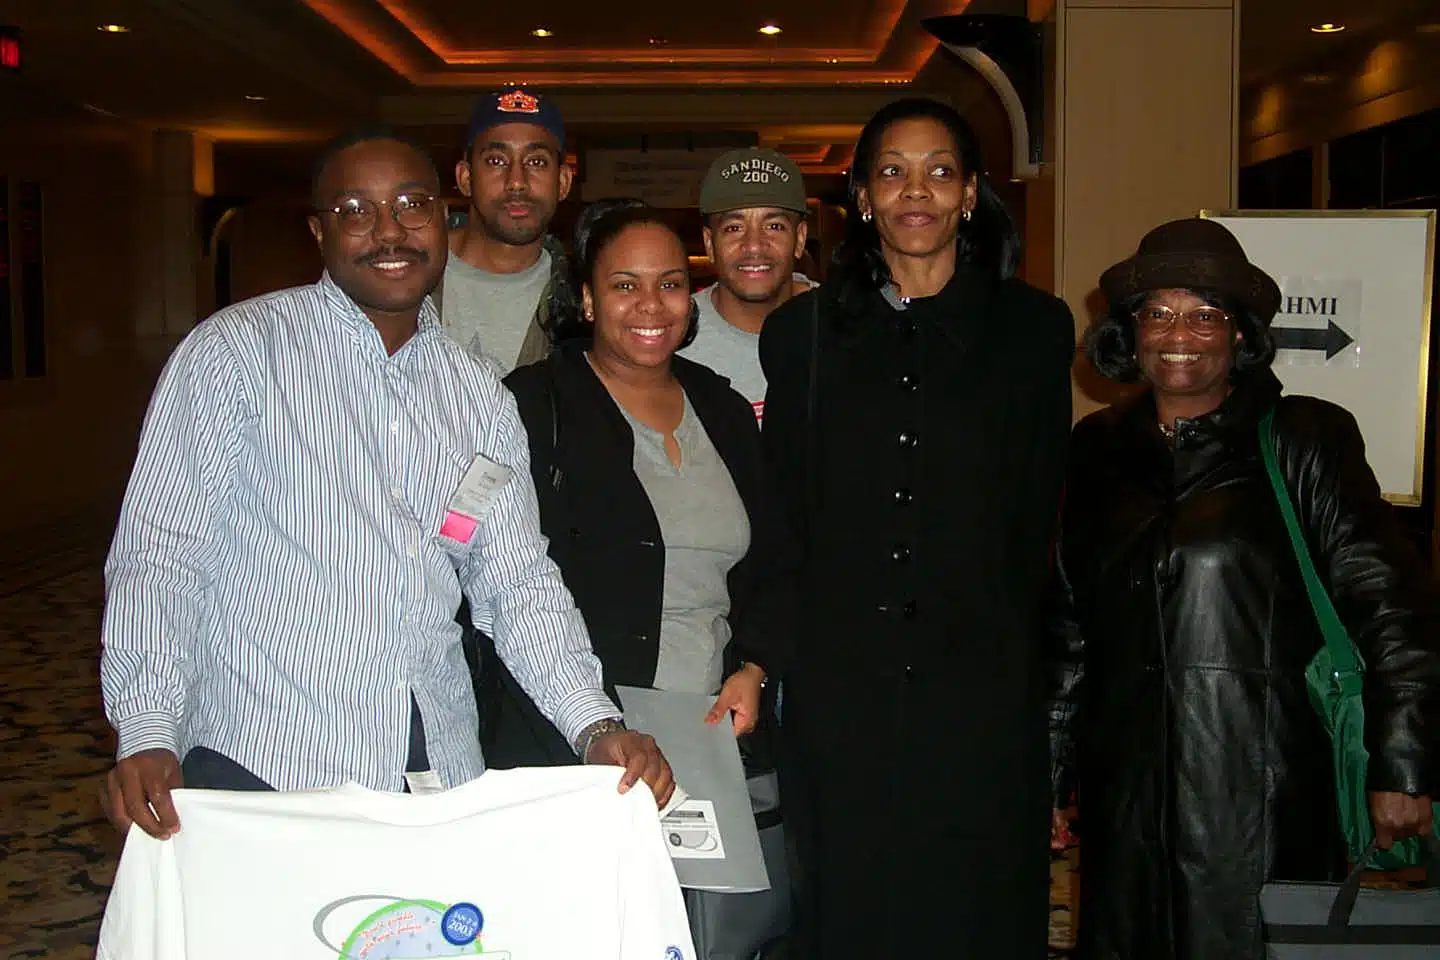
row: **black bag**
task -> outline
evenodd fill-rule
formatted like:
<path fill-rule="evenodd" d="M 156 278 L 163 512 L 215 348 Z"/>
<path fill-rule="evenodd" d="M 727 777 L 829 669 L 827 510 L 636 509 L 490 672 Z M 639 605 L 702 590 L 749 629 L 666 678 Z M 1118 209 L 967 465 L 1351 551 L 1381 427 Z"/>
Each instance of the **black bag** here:
<path fill-rule="evenodd" d="M 1266 956 L 1272 960 L 1365 960 L 1381 956 L 1388 960 L 1440 960 L 1440 867 L 1440 839 L 1433 834 L 1425 839 L 1430 860 L 1427 867 L 1429 890 L 1362 889 L 1363 866 L 1376 847 L 1373 841 L 1367 855 L 1342 884 L 1273 882 L 1265 884 L 1259 898 L 1265 929 Z"/>
<path fill-rule="evenodd" d="M 773 771 L 748 777 L 747 782 L 764 860 L 770 884 L 770 890 L 751 893 L 719 893 L 691 890 L 684 890 L 686 908 L 697 957 L 701 960 L 751 960 L 768 955 L 780 947 L 790 926 L 790 878 L 777 775 Z"/>

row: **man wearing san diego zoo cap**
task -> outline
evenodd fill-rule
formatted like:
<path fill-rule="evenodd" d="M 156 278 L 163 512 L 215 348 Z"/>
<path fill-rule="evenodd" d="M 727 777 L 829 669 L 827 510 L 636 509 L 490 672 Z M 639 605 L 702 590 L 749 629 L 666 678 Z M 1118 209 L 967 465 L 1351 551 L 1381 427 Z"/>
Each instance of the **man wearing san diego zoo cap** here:
<path fill-rule="evenodd" d="M 459 190 L 470 199 L 468 215 L 450 231 L 450 255 L 441 286 L 435 293 L 446 332 L 477 356 L 488 358 L 502 376 L 515 367 L 541 360 L 550 352 L 549 326 L 554 304 L 566 297 L 567 271 L 562 245 L 547 233 L 558 204 L 569 193 L 573 172 L 565 163 L 563 124 L 559 110 L 550 99 L 528 90 L 514 89 L 485 95 L 477 101 L 467 132 L 465 153 L 454 169 Z"/>
<path fill-rule="evenodd" d="M 716 283 L 693 294 L 701 314 L 696 339 L 684 352 L 687 357 L 710 367 L 730 379 L 733 387 L 753 404 L 757 418 L 762 420 L 766 382 L 758 357 L 759 335 L 768 314 L 791 297 L 816 285 L 793 269 L 804 252 L 807 233 L 805 184 L 798 166 L 785 155 L 767 148 L 746 148 L 727 152 L 713 163 L 702 184 L 698 207 L 704 218 L 703 237 L 706 251 L 718 277 Z"/>

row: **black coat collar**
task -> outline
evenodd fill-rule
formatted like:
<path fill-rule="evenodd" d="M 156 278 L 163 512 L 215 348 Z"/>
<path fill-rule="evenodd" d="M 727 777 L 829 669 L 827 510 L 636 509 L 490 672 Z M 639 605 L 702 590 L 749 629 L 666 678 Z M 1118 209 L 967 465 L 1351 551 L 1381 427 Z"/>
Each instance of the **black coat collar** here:
<path fill-rule="evenodd" d="M 995 290 L 995 283 L 981 269 L 972 264 L 960 263 L 946 285 L 935 296 L 912 299 L 902 310 L 893 306 L 879 288 L 868 291 L 858 300 L 858 307 L 838 311 L 836 291 L 822 288 L 821 313 L 832 313 L 839 345 L 848 348 L 860 346 L 887 327 L 909 324 L 932 327 L 961 347 L 971 347 L 983 331 L 983 322 Z"/>
<path fill-rule="evenodd" d="M 1179 445 L 1183 447 L 1191 443 L 1227 439 L 1237 432 L 1254 433 L 1261 418 L 1276 403 L 1282 392 L 1282 384 L 1270 369 L 1264 368 L 1243 376 L 1223 403 L 1213 411 L 1200 417 L 1181 420 L 1177 426 Z M 1158 441 L 1163 439 L 1158 427 L 1158 413 L 1153 391 L 1148 390 L 1131 403 L 1123 418 L 1128 427 L 1151 436 Z"/>

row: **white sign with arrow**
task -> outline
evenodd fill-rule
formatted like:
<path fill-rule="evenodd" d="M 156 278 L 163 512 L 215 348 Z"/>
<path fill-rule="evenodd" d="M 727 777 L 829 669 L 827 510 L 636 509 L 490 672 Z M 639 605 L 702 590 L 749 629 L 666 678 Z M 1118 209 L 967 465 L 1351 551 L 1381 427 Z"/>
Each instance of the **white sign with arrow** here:
<path fill-rule="evenodd" d="M 1270 327 L 1278 348 L 1273 368 L 1288 394 L 1310 395 L 1335 403 L 1353 414 L 1364 438 L 1367 457 L 1385 494 L 1396 504 L 1418 505 L 1425 480 L 1432 292 L 1435 287 L 1436 210 L 1305 210 L 1301 211 L 1212 211 L 1201 214 L 1221 222 L 1236 235 L 1251 261 L 1274 278 L 1282 290 L 1281 306 Z"/>
<path fill-rule="evenodd" d="M 1281 306 L 1270 329 L 1277 345 L 1277 363 L 1292 366 L 1310 366 L 1341 363 L 1353 366 L 1360 365 L 1362 353 L 1360 335 L 1363 312 L 1362 294 L 1363 282 L 1357 278 L 1336 279 L 1300 276 L 1276 277 L 1282 291 Z"/>

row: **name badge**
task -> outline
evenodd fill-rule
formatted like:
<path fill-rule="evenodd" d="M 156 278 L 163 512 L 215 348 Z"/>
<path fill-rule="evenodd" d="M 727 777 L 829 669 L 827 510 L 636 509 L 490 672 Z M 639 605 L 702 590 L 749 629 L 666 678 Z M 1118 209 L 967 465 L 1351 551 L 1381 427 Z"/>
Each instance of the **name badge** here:
<path fill-rule="evenodd" d="M 411 794 L 416 795 L 425 795 L 445 792 L 445 788 L 436 772 L 428 770 L 426 771 L 408 772 L 404 775 Z"/>
<path fill-rule="evenodd" d="M 486 517 L 512 476 L 512 470 L 478 454 L 468 469 L 450 502 L 439 532 L 441 536 L 461 544 L 469 543 L 479 523 Z"/>

